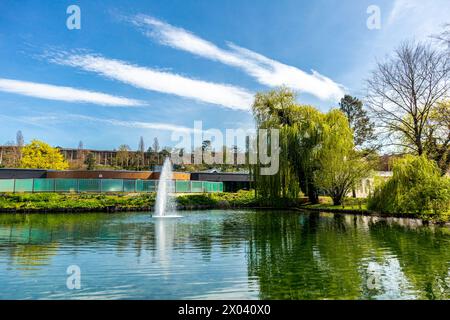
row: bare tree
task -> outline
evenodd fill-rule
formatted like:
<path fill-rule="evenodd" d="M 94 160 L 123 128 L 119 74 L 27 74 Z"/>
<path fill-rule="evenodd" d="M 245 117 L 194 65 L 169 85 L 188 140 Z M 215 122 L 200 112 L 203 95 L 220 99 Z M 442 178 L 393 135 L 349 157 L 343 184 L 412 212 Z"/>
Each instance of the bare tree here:
<path fill-rule="evenodd" d="M 448 46 L 447 47 L 447 48 L 450 52 L 450 23 L 444 25 L 444 31 L 442 31 L 442 33 L 434 37 L 437 39 L 441 41 Z"/>
<path fill-rule="evenodd" d="M 157 137 L 154 138 L 153 147 L 152 145 L 153 149 L 153 153 L 154 151 L 156 158 L 157 156 L 157 164 L 159 164 L 159 151 L 160 147 L 159 142 Z"/>
<path fill-rule="evenodd" d="M 431 112 L 438 102 L 448 97 L 449 91 L 449 58 L 447 53 L 438 50 L 425 43 L 408 42 L 401 45 L 395 52 L 394 56 L 385 62 L 378 63 L 377 67 L 368 81 L 368 105 L 377 122 L 377 126 L 389 134 L 391 141 L 390 145 L 396 145 L 420 155 L 425 153 L 424 145 L 426 138 L 426 125 Z"/>
<path fill-rule="evenodd" d="M 138 154 L 137 165 L 139 169 L 141 162 L 144 167 L 145 163 L 144 164 L 145 157 L 145 145 L 143 137 L 141 136 L 139 141 L 138 150 L 139 156 Z"/>
<path fill-rule="evenodd" d="M 123 144 L 119 146 L 116 157 L 117 158 L 117 162 L 121 164 L 119 165 L 122 167 L 129 167 L 130 157 L 129 151 L 131 150 L 129 146 L 125 144 Z"/>
<path fill-rule="evenodd" d="M 19 129 L 19 131 L 17 131 L 16 138 L 16 143 L 17 147 L 22 148 L 24 145 L 24 138 L 22 133 Z"/>
<path fill-rule="evenodd" d="M 145 151 L 145 145 L 143 137 L 141 135 L 138 147 L 138 151 L 141 153 L 144 153 Z"/>
<path fill-rule="evenodd" d="M 22 157 L 22 149 L 25 143 L 24 142 L 24 138 L 22 133 L 19 129 L 16 134 L 16 160 L 17 164 L 21 161 Z"/>
<path fill-rule="evenodd" d="M 153 146 L 153 151 L 155 152 L 159 152 L 160 147 L 159 142 L 157 137 L 155 137 L 154 140 L 153 144 L 152 148 Z"/>
<path fill-rule="evenodd" d="M 79 141 L 79 143 L 77 149 L 77 160 L 79 160 L 82 164 L 85 160 L 85 154 L 83 141 Z"/>

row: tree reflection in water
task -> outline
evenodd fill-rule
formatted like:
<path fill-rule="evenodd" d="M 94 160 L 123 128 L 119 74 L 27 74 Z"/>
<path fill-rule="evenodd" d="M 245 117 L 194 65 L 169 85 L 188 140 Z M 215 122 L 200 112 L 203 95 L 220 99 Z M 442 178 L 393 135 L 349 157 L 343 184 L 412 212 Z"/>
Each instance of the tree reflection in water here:
<path fill-rule="evenodd" d="M 153 295 L 170 285 L 180 291 L 168 291 L 168 297 L 184 297 L 182 291 L 195 290 L 190 296 L 219 297 L 223 294 L 253 297 L 252 290 L 257 290 L 256 297 L 264 299 L 381 299 L 396 298 L 449 299 L 450 295 L 449 261 L 450 228 L 421 226 L 418 220 L 380 218 L 337 214 L 240 210 L 213 210 L 209 211 L 187 213 L 180 219 L 154 221 L 148 214 L 104 214 L 0 215 L 0 262 L 6 262 L 8 270 L 18 270 L 22 272 L 41 272 L 51 266 L 56 258 L 65 255 L 83 258 L 87 254 L 92 263 L 98 263 L 99 272 L 121 272 L 125 275 L 133 273 L 133 281 Z M 115 274 L 104 276 L 105 281 L 116 281 Z M 145 277 L 151 276 L 152 282 L 145 282 Z M 131 266 L 121 265 L 121 261 L 127 261 Z M 135 297 L 132 292 L 125 292 L 126 296 Z M 191 283 L 196 283 L 198 289 L 192 289 Z M 131 280 L 119 278 L 126 284 Z M 110 257 L 105 262 L 100 256 Z M 157 282 L 155 277 L 161 277 L 161 283 Z"/>

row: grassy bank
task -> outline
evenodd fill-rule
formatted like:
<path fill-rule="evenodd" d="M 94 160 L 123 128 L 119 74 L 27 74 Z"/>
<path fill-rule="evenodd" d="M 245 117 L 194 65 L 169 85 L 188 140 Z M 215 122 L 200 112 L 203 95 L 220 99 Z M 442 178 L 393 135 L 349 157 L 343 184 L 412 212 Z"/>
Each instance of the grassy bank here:
<path fill-rule="evenodd" d="M 368 209 L 368 200 L 364 199 L 346 198 L 342 205 L 333 205 L 331 198 L 327 197 L 320 197 L 320 204 L 306 204 L 300 207 L 310 210 L 319 211 L 323 211 L 339 213 L 361 214 L 366 215 L 374 215 L 378 216 L 391 217 L 414 218 L 437 223 L 445 223 L 450 221 L 450 215 L 446 214 L 414 213 L 390 213 L 375 211 Z"/>
<path fill-rule="evenodd" d="M 4 194 L 0 195 L 0 211 L 6 212 L 10 212 L 14 211 L 19 212 L 50 211 L 48 212 L 81 211 L 105 211 L 114 210 L 121 211 L 132 210 L 141 208 L 145 210 L 154 205 L 155 198 L 155 194 L 120 194 L 115 195 L 97 194 L 73 194 L 39 193 L 33 194 Z"/>
<path fill-rule="evenodd" d="M 142 194 L 67 194 L 45 193 L 37 193 L 35 194 L 0 194 L 0 212 L 83 212 L 148 211 L 153 210 L 156 196 L 154 193 Z M 333 205 L 330 197 L 321 197 L 319 204 L 308 204 L 306 198 L 301 198 L 295 201 L 282 199 L 269 205 L 262 200 L 256 199 L 253 191 L 240 191 L 236 193 L 220 193 L 186 194 L 177 195 L 177 205 L 180 210 L 220 208 L 254 208 L 305 209 L 319 211 L 338 212 L 360 214 L 373 214 L 384 216 L 407 217 L 439 222 L 449 221 L 449 216 L 439 216 L 408 214 L 387 214 L 372 212 L 367 209 L 367 201 L 363 199 L 346 198 L 343 205 Z"/>
<path fill-rule="evenodd" d="M 143 211 L 152 210 L 154 206 L 156 197 L 155 193 L 141 194 L 93 194 L 89 193 L 73 194 L 48 193 L 20 194 L 12 194 L 0 194 L 0 212 L 60 212 L 107 211 Z M 257 203 L 252 192 L 241 191 L 237 193 L 216 193 L 194 194 L 182 194 L 177 196 L 177 204 L 179 209 L 216 208 L 251 207 L 256 207 Z"/>
<path fill-rule="evenodd" d="M 367 206 L 367 200 L 358 198 L 348 198 L 344 199 L 343 205 L 333 205 L 331 198 L 327 197 L 319 197 L 320 203 L 318 204 L 306 204 L 301 207 L 313 210 L 333 211 L 334 212 L 369 213 Z"/>

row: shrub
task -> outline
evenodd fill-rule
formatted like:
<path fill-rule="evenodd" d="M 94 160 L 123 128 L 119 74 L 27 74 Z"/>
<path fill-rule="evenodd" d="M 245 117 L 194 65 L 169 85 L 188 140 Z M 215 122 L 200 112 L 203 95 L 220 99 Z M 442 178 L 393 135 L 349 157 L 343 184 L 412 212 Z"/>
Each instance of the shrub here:
<path fill-rule="evenodd" d="M 439 169 L 435 163 L 423 156 L 408 156 L 395 162 L 393 168 L 393 176 L 389 180 L 377 187 L 368 202 L 368 209 L 388 213 L 414 214 L 423 218 L 446 218 L 450 213 L 450 179 L 447 177 L 441 177 Z"/>

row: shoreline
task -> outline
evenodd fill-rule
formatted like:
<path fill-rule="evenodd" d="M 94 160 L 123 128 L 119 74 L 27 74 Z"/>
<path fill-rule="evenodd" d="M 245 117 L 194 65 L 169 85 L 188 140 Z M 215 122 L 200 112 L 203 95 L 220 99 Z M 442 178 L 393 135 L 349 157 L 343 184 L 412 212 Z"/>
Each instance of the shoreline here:
<path fill-rule="evenodd" d="M 340 214 L 347 214 L 357 216 L 364 216 L 384 218 L 395 218 L 419 220 L 425 225 L 436 225 L 450 227 L 450 221 L 443 222 L 445 221 L 428 220 L 406 214 L 387 214 L 378 212 L 370 211 L 366 209 L 358 210 L 354 209 L 326 208 L 309 207 L 308 205 L 302 206 L 285 207 L 283 208 L 271 206 L 242 206 L 224 205 L 221 204 L 217 205 L 185 205 L 177 206 L 177 210 L 182 211 L 208 210 L 221 209 L 225 210 L 238 209 L 249 209 L 264 210 L 297 211 L 322 212 Z M 154 212 L 154 206 L 121 207 L 119 206 L 106 206 L 102 208 L 56 208 L 42 209 L 32 208 L 28 209 L 24 208 L 0 208 L 0 214 L 49 214 L 102 213 L 115 213 L 138 212 Z"/>

